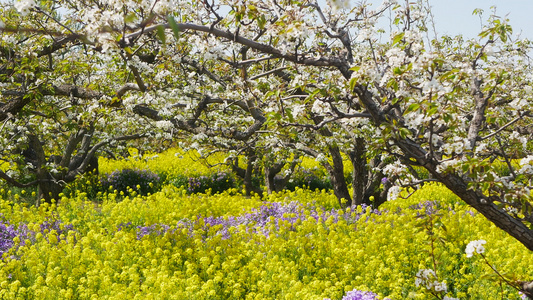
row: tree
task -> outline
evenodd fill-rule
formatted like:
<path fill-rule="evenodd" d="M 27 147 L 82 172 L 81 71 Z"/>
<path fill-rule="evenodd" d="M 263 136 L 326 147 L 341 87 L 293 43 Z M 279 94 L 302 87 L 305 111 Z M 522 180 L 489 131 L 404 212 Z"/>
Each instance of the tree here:
<path fill-rule="evenodd" d="M 30 6 L 29 13 L 40 18 L 40 23 L 15 25 L 5 21 L 4 35 L 14 32 L 24 38 L 45 42 L 53 49 L 88 48 L 100 58 L 97 66 L 105 66 L 106 79 L 98 86 L 108 95 L 117 94 L 115 104 L 129 113 L 135 111 L 169 130 L 179 129 L 190 133 L 193 140 L 226 144 L 230 141 L 247 141 L 252 137 L 274 148 L 292 145 L 305 152 L 327 151 L 332 158 L 338 151 L 361 163 L 370 158 L 393 163 L 379 170 L 388 178 L 399 178 L 401 185 L 439 181 L 496 225 L 533 250 L 532 210 L 530 188 L 533 173 L 531 149 L 531 64 L 528 58 L 530 42 L 515 38 L 506 20 L 491 15 L 477 39 L 465 40 L 460 37 L 430 37 L 431 22 L 425 1 L 406 2 L 404 6 L 389 0 L 376 10 L 364 3 L 350 8 L 327 8 L 313 1 L 221 1 L 181 2 L 175 7 L 164 1 L 157 1 L 152 4 L 128 2 L 69 1 L 61 4 L 76 17 L 67 22 L 48 17 L 58 7 Z M 388 11 L 392 16 L 390 31 L 380 30 L 378 21 Z M 417 168 L 428 170 L 430 178 L 416 178 Z M 19 52 L 15 42 L 1 53 Z M 319 134 L 304 134 L 302 128 L 316 130 Z M 83 83 L 87 93 L 98 89 Z M 113 82 L 108 79 L 120 73 Z"/>
<path fill-rule="evenodd" d="M 139 126 L 151 126 L 138 121 L 132 122 L 124 119 L 123 109 L 112 104 L 112 96 L 119 97 L 132 86 L 127 84 L 120 86 L 98 70 L 104 63 L 98 52 L 84 48 L 82 43 L 77 43 L 73 36 L 63 37 L 55 35 L 56 28 L 38 26 L 49 21 L 57 25 L 61 24 L 60 17 L 55 10 L 54 3 L 43 3 L 34 19 L 20 18 L 10 6 L 2 4 L 3 15 L 10 23 L 30 29 L 16 33 L 9 33 L 9 27 L 4 31 L 0 51 L 0 81 L 2 85 L 0 105 L 0 160 L 3 164 L 0 177 L 8 183 L 21 188 L 35 186 L 39 189 L 38 198 L 49 202 L 53 199 L 57 199 L 65 184 L 74 181 L 77 175 L 97 170 L 97 152 L 107 145 L 117 147 L 119 142 L 142 138 L 147 130 L 138 131 Z M 105 63 L 106 68 L 112 68 L 115 61 Z M 114 81 L 121 75 L 117 71 L 114 75 Z"/>

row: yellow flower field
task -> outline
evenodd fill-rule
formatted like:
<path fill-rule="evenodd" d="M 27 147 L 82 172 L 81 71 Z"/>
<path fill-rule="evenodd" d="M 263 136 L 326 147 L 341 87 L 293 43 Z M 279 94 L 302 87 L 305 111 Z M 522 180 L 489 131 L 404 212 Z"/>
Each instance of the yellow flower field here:
<path fill-rule="evenodd" d="M 0 299 L 341 299 L 355 290 L 375 293 L 377 299 L 474 299 L 520 299 L 518 291 L 506 285 L 485 261 L 483 257 L 508 280 L 529 280 L 532 276 L 533 254 L 519 243 L 491 224 L 440 185 L 428 184 L 409 198 L 389 201 L 376 210 L 366 207 L 353 207 L 341 211 L 334 195 L 330 192 L 299 189 L 269 195 L 263 198 L 242 196 L 236 189 L 217 194 L 187 194 L 183 188 L 167 185 L 158 192 L 147 196 L 123 196 L 112 192 L 101 195 L 101 203 L 92 202 L 81 190 L 75 197 L 64 197 L 52 205 L 43 204 L 38 208 L 8 199 L 0 200 Z M 484 255 L 476 253 L 471 257 L 465 255 L 465 246 L 472 240 L 486 240 Z M 146 160 L 137 168 L 167 168 L 171 174 L 178 166 L 169 167 L 169 162 Z M 102 162 L 103 173 L 120 167 L 109 162 Z M 354 296 L 348 299 L 374 299 Z"/>

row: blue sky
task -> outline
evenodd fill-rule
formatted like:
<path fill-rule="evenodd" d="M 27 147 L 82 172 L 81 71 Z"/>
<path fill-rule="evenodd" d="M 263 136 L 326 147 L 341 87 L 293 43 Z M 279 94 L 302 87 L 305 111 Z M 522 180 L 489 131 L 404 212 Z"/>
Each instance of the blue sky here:
<path fill-rule="evenodd" d="M 533 40 L 533 0 L 429 0 L 435 19 L 437 32 L 439 36 L 445 34 L 454 36 L 460 34 L 467 38 L 474 38 L 481 30 L 481 26 L 479 16 L 471 14 L 477 7 L 484 10 L 483 18 L 486 19 L 492 12 L 491 6 L 496 6 L 496 15 L 503 18 L 507 15 L 513 28 L 514 34 L 521 33 L 521 37 Z M 366 0 L 366 2 L 371 3 L 377 7 L 381 4 L 383 0 Z M 402 3 L 407 0 L 398 0 Z M 353 1 L 361 1 L 359 0 L 350 0 Z"/>
<path fill-rule="evenodd" d="M 507 14 L 514 33 L 521 33 L 521 36 L 533 40 L 533 0 L 430 0 L 435 18 L 437 33 L 453 35 L 461 34 L 466 37 L 475 37 L 480 31 L 480 25 L 479 16 L 471 14 L 477 8 L 484 9 L 484 19 L 492 13 L 491 6 L 497 6 L 496 15 L 504 18 Z"/>

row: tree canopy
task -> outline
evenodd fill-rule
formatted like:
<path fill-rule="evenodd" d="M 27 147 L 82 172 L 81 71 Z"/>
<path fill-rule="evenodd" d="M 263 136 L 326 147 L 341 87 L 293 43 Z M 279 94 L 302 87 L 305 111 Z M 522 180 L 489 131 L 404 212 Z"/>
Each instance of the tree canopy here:
<path fill-rule="evenodd" d="M 0 80 L 0 158 L 10 166 L 0 174 L 8 183 L 21 185 L 40 184 L 44 196 L 49 192 L 43 183 L 67 181 L 87 169 L 96 152 L 129 140 L 146 147 L 163 147 L 178 136 L 183 146 L 201 150 L 222 149 L 235 156 L 246 153 L 251 157 L 270 155 L 271 160 L 297 153 L 314 156 L 328 170 L 337 196 L 349 200 L 348 204 L 385 201 L 384 191 L 393 197 L 399 187 L 414 186 L 429 181 L 439 181 L 499 227 L 533 250 L 531 182 L 533 171 L 531 108 L 533 94 L 529 42 L 514 35 L 506 20 L 492 14 L 485 18 L 485 26 L 476 39 L 436 35 L 427 1 L 385 1 L 378 8 L 363 2 L 349 6 L 344 2 L 284 1 L 221 0 L 217 1 L 144 1 L 96 0 L 44 1 L 22 0 L 11 4 L 1 3 Z M 343 175 L 342 155 L 349 157 L 353 166 L 352 194 Z M 35 182 L 23 176 L 29 173 L 35 174 Z"/>

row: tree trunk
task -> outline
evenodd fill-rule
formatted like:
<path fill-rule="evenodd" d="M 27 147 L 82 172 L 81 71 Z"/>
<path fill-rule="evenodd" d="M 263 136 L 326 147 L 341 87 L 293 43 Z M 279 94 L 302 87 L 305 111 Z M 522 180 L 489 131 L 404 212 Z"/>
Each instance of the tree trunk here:
<path fill-rule="evenodd" d="M 44 200 L 47 203 L 52 203 L 52 199 L 59 200 L 59 195 L 63 190 L 63 185 L 60 184 L 60 182 L 53 178 L 51 174 L 47 172 L 44 178 L 39 178 L 38 195 L 38 201 Z"/>
<path fill-rule="evenodd" d="M 486 196 L 479 192 L 469 188 L 467 182 L 462 178 L 455 174 L 445 174 L 437 172 L 436 164 L 432 161 L 426 158 L 425 151 L 418 145 L 408 140 L 398 140 L 397 144 L 402 150 L 406 154 L 414 158 L 436 178 L 455 194 L 469 205 L 474 208 L 495 225 L 512 236 L 519 241 L 530 250 L 533 251 L 533 231 L 525 224 L 516 219 L 498 207 Z"/>
<path fill-rule="evenodd" d="M 389 190 L 392 186 L 392 180 L 387 180 L 384 182 L 381 181 L 385 178 L 384 174 L 380 171 L 383 163 L 381 159 L 377 157 L 375 157 L 368 166 L 367 169 L 368 178 L 367 179 L 367 184 L 364 198 L 368 205 L 372 204 L 374 208 L 378 208 L 382 204 L 387 201 L 387 195 Z M 383 182 L 383 188 L 381 191 L 380 186 Z M 373 197 L 373 201 L 369 201 L 371 196 Z"/>
<path fill-rule="evenodd" d="M 533 251 L 533 231 L 526 225 L 498 207 L 486 196 L 482 193 L 468 188 L 468 184 L 465 180 L 456 174 L 444 174 L 437 171 L 437 164 L 420 145 L 409 139 L 395 139 L 395 144 L 401 149 L 404 156 L 410 159 L 415 159 L 417 163 L 426 169 L 439 181 L 469 205 L 474 208 L 499 228 L 511 235 L 531 251 Z M 357 93 L 359 100 L 372 116 L 373 123 L 377 126 L 382 124 L 388 122 L 388 118 L 394 118 L 398 117 L 385 112 L 365 85 L 356 85 L 353 92 Z M 350 73 L 342 73 L 346 78 L 350 78 Z"/>
<path fill-rule="evenodd" d="M 34 171 L 38 181 L 38 194 L 37 205 L 42 198 L 47 203 L 51 203 L 53 199 L 57 199 L 62 190 L 62 188 L 58 181 L 54 179 L 54 178 L 50 173 L 45 167 L 47 161 L 45 155 L 44 150 L 39 139 L 36 135 L 28 135 L 29 142 L 27 151 L 32 154 L 27 156 L 31 163 L 35 167 Z"/>
<path fill-rule="evenodd" d="M 276 166 L 272 167 L 269 167 L 265 166 L 265 171 L 264 169 L 265 175 L 265 184 L 267 188 L 267 193 L 270 194 L 274 192 L 278 191 L 279 187 L 276 184 L 276 175 L 280 172 L 281 168 L 276 168 Z"/>
<path fill-rule="evenodd" d="M 278 192 L 285 189 L 286 185 L 299 161 L 299 155 L 295 155 L 289 167 L 290 172 L 284 176 L 278 176 L 278 175 L 286 164 L 285 162 L 278 162 L 273 164 L 265 163 L 264 171 L 265 173 L 265 184 L 267 188 L 267 193 L 270 194 L 273 192 Z"/>
<path fill-rule="evenodd" d="M 253 192 L 257 193 L 262 198 L 262 189 L 254 187 L 253 182 L 253 176 L 255 168 L 254 167 L 254 162 L 256 161 L 257 157 L 254 151 L 246 151 L 247 157 L 247 164 L 246 169 L 239 167 L 239 163 L 237 158 L 232 164 L 232 171 L 239 177 L 243 180 L 244 187 L 246 196 L 251 196 Z"/>
<path fill-rule="evenodd" d="M 332 158 L 332 166 L 328 163 L 322 163 L 329 175 L 333 188 L 335 196 L 338 198 L 340 206 L 343 208 L 348 207 L 352 205 L 352 201 L 345 178 L 344 173 L 344 168 L 342 156 L 338 147 L 334 146 L 330 146 L 328 149 L 330 154 Z M 342 199 L 346 199 L 345 200 L 344 204 Z"/>
<path fill-rule="evenodd" d="M 253 165 L 257 157 L 254 153 L 250 153 L 248 154 L 248 158 L 247 165 L 245 175 L 243 179 L 245 188 L 245 192 L 246 196 L 250 197 L 253 190 L 253 181 L 252 183 L 254 166 Z"/>
<path fill-rule="evenodd" d="M 353 204 L 360 205 L 364 203 L 370 200 L 364 198 L 372 195 L 367 195 L 367 191 L 366 189 L 368 177 L 367 163 L 366 159 L 365 150 L 365 144 L 363 138 L 357 138 L 355 142 L 354 149 L 349 153 L 349 157 L 352 163 L 353 168 L 352 172 L 353 176 L 352 180 L 353 198 Z"/>
<path fill-rule="evenodd" d="M 515 238 L 530 250 L 533 251 L 533 230 L 498 207 L 487 197 L 480 193 L 468 188 L 468 184 L 464 180 L 458 176 L 453 174 L 447 175 L 437 174 L 434 172 L 435 177 L 460 198 L 479 212 L 498 227 Z"/>
<path fill-rule="evenodd" d="M 385 193 L 379 191 L 379 189 L 383 175 L 379 172 L 372 172 L 372 167 L 379 164 L 380 160 L 376 158 L 369 164 L 367 163 L 365 141 L 363 138 L 357 138 L 353 150 L 348 154 L 352 163 L 353 169 L 352 173 L 353 175 L 352 181 L 353 203 L 355 205 L 360 205 L 362 204 L 371 205 L 375 208 L 377 208 L 386 201 L 387 194 L 385 189 Z"/>

